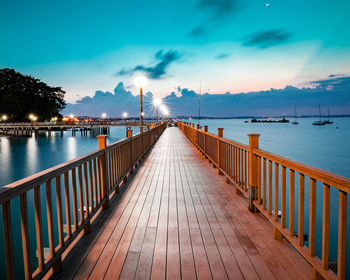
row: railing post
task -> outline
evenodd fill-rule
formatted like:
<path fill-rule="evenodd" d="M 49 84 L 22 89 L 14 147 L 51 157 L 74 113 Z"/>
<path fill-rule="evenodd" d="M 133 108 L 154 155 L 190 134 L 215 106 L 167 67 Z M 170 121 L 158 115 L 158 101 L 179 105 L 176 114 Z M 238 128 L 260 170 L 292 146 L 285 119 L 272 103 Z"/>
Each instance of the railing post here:
<path fill-rule="evenodd" d="M 101 187 L 102 193 L 102 198 L 106 200 L 105 201 L 102 206 L 103 210 L 104 209 L 108 208 L 109 204 L 108 187 L 107 173 L 106 162 L 106 151 L 104 151 L 104 152 L 99 158 L 100 174 L 98 175 L 102 178 L 101 179 L 100 181 L 102 185 Z M 98 140 L 99 150 L 105 150 L 106 146 L 106 141 L 107 135 L 101 135 L 97 136 Z"/>
<path fill-rule="evenodd" d="M 220 146 L 221 139 L 219 138 L 223 137 L 223 130 L 225 129 L 221 128 L 216 129 L 218 130 L 217 141 L 217 162 L 218 174 L 221 175 L 223 174 L 220 169 L 221 166 L 220 165 L 221 155 L 220 157 L 221 150 L 220 148 L 221 144 Z"/>
<path fill-rule="evenodd" d="M 251 212 L 255 212 L 255 208 L 253 204 L 253 200 L 256 200 L 257 196 L 258 178 L 258 161 L 256 156 L 254 155 L 253 150 L 259 148 L 259 138 L 260 134 L 248 134 L 249 140 L 249 144 L 248 165 L 248 208 Z"/>
<path fill-rule="evenodd" d="M 204 128 L 204 155 L 206 159 L 208 158 L 207 155 L 207 147 L 206 142 L 208 141 L 206 141 L 208 129 L 208 125 L 205 125 Z"/>

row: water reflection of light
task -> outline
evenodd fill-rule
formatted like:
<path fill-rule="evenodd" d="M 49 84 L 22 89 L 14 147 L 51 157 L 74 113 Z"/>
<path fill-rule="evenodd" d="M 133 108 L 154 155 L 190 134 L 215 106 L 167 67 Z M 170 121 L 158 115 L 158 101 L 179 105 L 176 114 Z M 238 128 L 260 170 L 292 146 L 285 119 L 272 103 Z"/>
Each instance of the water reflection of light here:
<path fill-rule="evenodd" d="M 11 155 L 11 148 L 10 141 L 8 137 L 0 137 L 0 178 L 1 176 L 0 183 L 0 187 L 4 184 L 1 182 L 8 182 L 11 177 L 11 168 L 10 170 L 12 160 Z"/>
<path fill-rule="evenodd" d="M 73 159 L 77 157 L 77 142 L 75 137 L 68 137 L 67 142 L 67 152 L 68 150 L 67 160 L 69 159 Z"/>
<path fill-rule="evenodd" d="M 25 159 L 27 174 L 33 174 L 36 172 L 37 172 L 39 164 L 38 149 L 38 143 L 36 138 L 34 137 L 30 137 L 32 138 L 28 138 L 26 145 L 26 161 Z"/>

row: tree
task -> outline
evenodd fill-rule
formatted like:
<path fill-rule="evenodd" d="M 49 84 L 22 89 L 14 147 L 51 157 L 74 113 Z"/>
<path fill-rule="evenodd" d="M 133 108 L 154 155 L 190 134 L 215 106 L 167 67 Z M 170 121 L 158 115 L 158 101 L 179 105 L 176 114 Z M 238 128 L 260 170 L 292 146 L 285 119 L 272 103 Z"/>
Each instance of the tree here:
<path fill-rule="evenodd" d="M 53 117 L 59 117 L 61 116 L 59 112 L 66 106 L 64 99 L 65 91 L 60 87 L 50 87 L 45 83 L 31 76 L 24 75 L 12 69 L 5 68 L 0 70 L 0 115 L 5 114 L 7 115 L 10 121 L 28 121 L 28 115 L 33 114 L 37 116 L 40 121 L 50 120 Z"/>

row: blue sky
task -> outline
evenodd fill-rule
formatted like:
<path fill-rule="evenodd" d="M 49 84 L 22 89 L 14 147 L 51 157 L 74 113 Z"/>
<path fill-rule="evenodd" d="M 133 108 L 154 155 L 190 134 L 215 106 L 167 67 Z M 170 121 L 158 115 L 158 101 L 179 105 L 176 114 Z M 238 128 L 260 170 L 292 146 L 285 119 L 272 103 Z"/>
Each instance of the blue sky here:
<path fill-rule="evenodd" d="M 66 99 L 71 103 L 85 96 L 92 96 L 96 90 L 110 90 L 121 82 L 136 95 L 134 76 L 141 72 L 151 77 L 146 87 L 156 96 L 165 96 L 179 87 L 198 91 L 200 81 L 204 92 L 213 93 L 233 93 L 266 90 L 272 88 L 283 88 L 287 85 L 304 86 L 315 80 L 326 78 L 332 74 L 350 74 L 350 20 L 348 16 L 350 1 L 346 0 L 326 1 L 322 0 L 294 1 L 272 0 L 183 0 L 141 1 L 137 0 L 123 1 L 83 1 L 77 0 L 45 1 L 41 0 L 31 1 L 0 0 L 0 68 L 8 67 L 37 77 L 50 84 L 62 86 L 67 92 Z"/>

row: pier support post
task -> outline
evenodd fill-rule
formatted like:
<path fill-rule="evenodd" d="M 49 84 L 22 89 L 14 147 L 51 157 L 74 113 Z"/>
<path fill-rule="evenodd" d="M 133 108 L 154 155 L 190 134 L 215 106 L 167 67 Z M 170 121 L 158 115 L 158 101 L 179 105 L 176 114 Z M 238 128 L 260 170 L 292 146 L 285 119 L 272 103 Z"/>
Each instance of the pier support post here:
<path fill-rule="evenodd" d="M 218 174 L 221 175 L 223 174 L 220 169 L 221 165 L 220 166 L 221 156 L 221 149 L 220 145 L 221 139 L 219 138 L 223 137 L 223 130 L 225 129 L 221 128 L 216 129 L 218 130 L 217 141 L 217 162 Z"/>
<path fill-rule="evenodd" d="M 249 140 L 249 145 L 248 166 L 248 208 L 251 212 L 255 212 L 256 210 L 253 204 L 253 200 L 257 200 L 258 178 L 258 161 L 257 156 L 254 155 L 253 150 L 259 148 L 259 138 L 260 134 L 248 134 Z"/>
<path fill-rule="evenodd" d="M 100 169 L 100 173 L 99 175 L 101 179 L 100 181 L 102 186 L 101 185 L 102 193 L 102 198 L 106 200 L 105 201 L 102 206 L 103 210 L 104 209 L 108 208 L 109 204 L 108 189 L 107 170 L 106 165 L 106 152 L 105 152 L 98 158 Z M 98 140 L 99 150 L 105 150 L 106 146 L 106 141 L 107 135 L 101 135 L 97 136 Z"/>

